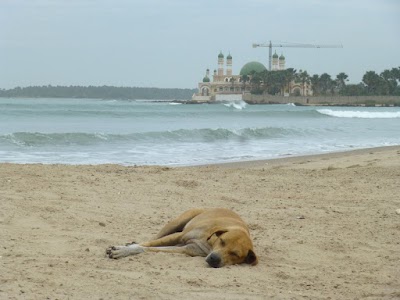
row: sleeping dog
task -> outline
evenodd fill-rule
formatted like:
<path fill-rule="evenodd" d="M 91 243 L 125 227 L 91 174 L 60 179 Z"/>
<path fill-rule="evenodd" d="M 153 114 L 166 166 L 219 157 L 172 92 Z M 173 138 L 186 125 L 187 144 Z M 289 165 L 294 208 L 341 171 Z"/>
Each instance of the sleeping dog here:
<path fill-rule="evenodd" d="M 164 226 L 155 239 L 139 244 L 132 244 L 124 246 L 111 246 L 106 251 L 109 258 L 116 259 L 145 252 L 159 252 L 180 253 L 192 256 L 201 256 L 206 257 L 206 262 L 212 267 L 217 268 L 227 265 L 246 263 L 251 265 L 255 265 L 259 262 L 254 251 L 248 228 L 244 221 L 234 212 L 230 210 L 222 208 L 215 209 L 194 209 L 187 211 Z"/>

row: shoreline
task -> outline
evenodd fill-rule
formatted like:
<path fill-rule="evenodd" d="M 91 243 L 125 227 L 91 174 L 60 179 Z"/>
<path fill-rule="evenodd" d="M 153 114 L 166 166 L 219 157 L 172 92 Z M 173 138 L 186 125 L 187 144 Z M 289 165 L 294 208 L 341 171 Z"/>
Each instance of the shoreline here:
<path fill-rule="evenodd" d="M 182 167 L 152 166 L 32 164 L 0 163 L 0 231 L 3 235 L 0 250 L 0 299 L 84 298 L 123 299 L 183 298 L 204 299 L 289 299 L 293 298 L 324 299 L 351 299 L 355 298 L 386 299 L 400 298 L 399 269 L 400 256 L 398 239 L 400 215 L 397 211 L 400 207 L 400 145 L 315 155 L 281 158 L 270 160 Z M 225 207 L 235 210 L 249 226 L 259 264 L 253 267 L 246 265 L 230 266 L 219 269 L 209 268 L 202 257 L 188 257 L 177 254 L 157 253 L 146 253 L 119 260 L 108 259 L 105 255 L 106 247 L 134 241 L 142 242 L 152 238 L 166 222 L 184 211 L 196 207 Z"/>
<path fill-rule="evenodd" d="M 300 161 L 317 159 L 322 160 L 327 158 L 331 158 L 348 157 L 354 155 L 362 155 L 367 154 L 371 152 L 383 152 L 395 150 L 400 150 L 400 145 L 394 145 L 390 146 L 383 146 L 366 148 L 354 149 L 333 152 L 323 153 L 310 154 L 298 155 L 289 155 L 287 156 L 268 159 L 263 159 L 243 161 L 231 162 L 224 162 L 218 163 L 197 165 L 192 167 L 203 166 L 221 166 L 225 167 L 230 168 L 234 167 L 239 168 L 256 167 L 261 165 L 270 164 L 272 165 L 290 163 L 295 163 Z"/>
<path fill-rule="evenodd" d="M 390 146 L 382 146 L 354 149 L 348 149 L 340 151 L 327 152 L 323 153 L 316 153 L 293 155 L 284 155 L 280 157 L 261 159 L 223 162 L 202 163 L 190 165 L 144 165 L 136 164 L 128 165 L 113 163 L 91 164 L 74 164 L 52 163 L 34 163 L 4 162 L 0 162 L 0 165 L 6 164 L 25 165 L 43 165 L 72 166 L 108 166 L 113 165 L 123 167 L 155 167 L 178 168 L 191 168 L 213 166 L 219 166 L 227 168 L 231 168 L 238 167 L 236 168 L 257 167 L 258 165 L 288 163 L 310 159 L 323 159 L 327 157 L 334 157 L 343 156 L 343 157 L 360 154 L 365 154 L 368 152 L 379 152 L 400 149 L 400 145 L 392 145 Z"/>

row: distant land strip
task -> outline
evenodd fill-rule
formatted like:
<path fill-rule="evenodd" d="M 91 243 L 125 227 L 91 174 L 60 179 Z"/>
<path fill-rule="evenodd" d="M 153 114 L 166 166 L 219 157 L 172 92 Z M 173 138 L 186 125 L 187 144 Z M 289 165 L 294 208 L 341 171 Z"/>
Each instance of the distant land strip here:
<path fill-rule="evenodd" d="M 192 96 L 196 91 L 196 89 L 164 88 L 144 87 L 125 87 L 103 86 L 48 86 L 40 86 L 18 87 L 11 89 L 0 89 L 0 97 L 7 98 L 81 98 L 95 99 L 142 100 L 169 100 L 187 104 L 206 103 L 200 100 L 200 102 L 191 101 Z M 243 96 L 243 100 L 249 104 L 280 104 L 293 103 L 297 105 L 306 105 L 361 106 L 400 106 L 400 96 L 341 96 L 337 95 L 331 96 L 290 96 L 290 97 L 266 95 L 256 95 L 247 93 Z M 209 101 L 208 103 L 215 103 L 215 101 Z"/>
<path fill-rule="evenodd" d="M 11 89 L 0 89 L 0 97 L 19 98 L 25 97 L 30 98 L 81 98 L 104 99 L 118 99 L 135 100 L 139 99 L 166 100 L 189 100 L 196 91 L 195 89 L 164 88 L 132 87 L 99 86 L 56 86 L 49 85 L 45 86 L 40 86 L 18 87 Z"/>

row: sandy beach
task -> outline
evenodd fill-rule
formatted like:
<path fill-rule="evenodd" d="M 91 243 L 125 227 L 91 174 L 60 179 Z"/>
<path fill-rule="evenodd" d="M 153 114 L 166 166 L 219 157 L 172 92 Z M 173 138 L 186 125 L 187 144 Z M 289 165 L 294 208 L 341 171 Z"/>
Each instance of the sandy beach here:
<path fill-rule="evenodd" d="M 400 299 L 400 214 L 396 212 L 400 207 L 400 147 L 387 147 L 339 153 L 252 162 L 191 167 L 127 167 L 116 165 L 82 165 L 0 164 L 0 299 Z M 233 209 L 249 224 L 259 262 L 257 266 L 240 265 L 214 269 L 209 267 L 202 257 L 192 258 L 176 254 L 147 253 L 119 260 L 106 259 L 105 249 L 110 245 L 144 241 L 154 236 L 166 221 L 193 207 L 224 207 Z"/>

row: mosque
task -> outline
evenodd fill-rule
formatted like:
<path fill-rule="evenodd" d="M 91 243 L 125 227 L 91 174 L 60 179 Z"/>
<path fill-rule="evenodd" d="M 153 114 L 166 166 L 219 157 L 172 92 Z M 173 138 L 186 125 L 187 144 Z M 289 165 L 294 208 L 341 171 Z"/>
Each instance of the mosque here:
<path fill-rule="evenodd" d="M 218 56 L 218 69 L 213 71 L 212 80 L 210 78 L 210 71 L 208 68 L 202 82 L 198 82 L 198 92 L 193 95 L 192 100 L 197 101 L 205 101 L 242 100 L 243 94 L 250 93 L 251 89 L 250 81 L 241 80 L 245 77 L 251 77 L 252 72 L 261 72 L 267 69 L 262 63 L 255 61 L 247 63 L 242 67 L 238 75 L 234 75 L 232 71 L 232 57 L 230 53 L 226 58 L 226 66 L 224 54 L 221 51 Z M 312 92 L 310 84 L 306 84 L 305 88 L 303 89 L 301 83 L 299 83 L 292 81 L 284 92 L 284 96 L 288 96 L 292 94 L 303 95 L 303 90 L 305 95 L 312 95 Z M 285 70 L 285 57 L 282 55 L 279 56 L 275 53 L 272 57 L 272 71 Z"/>

